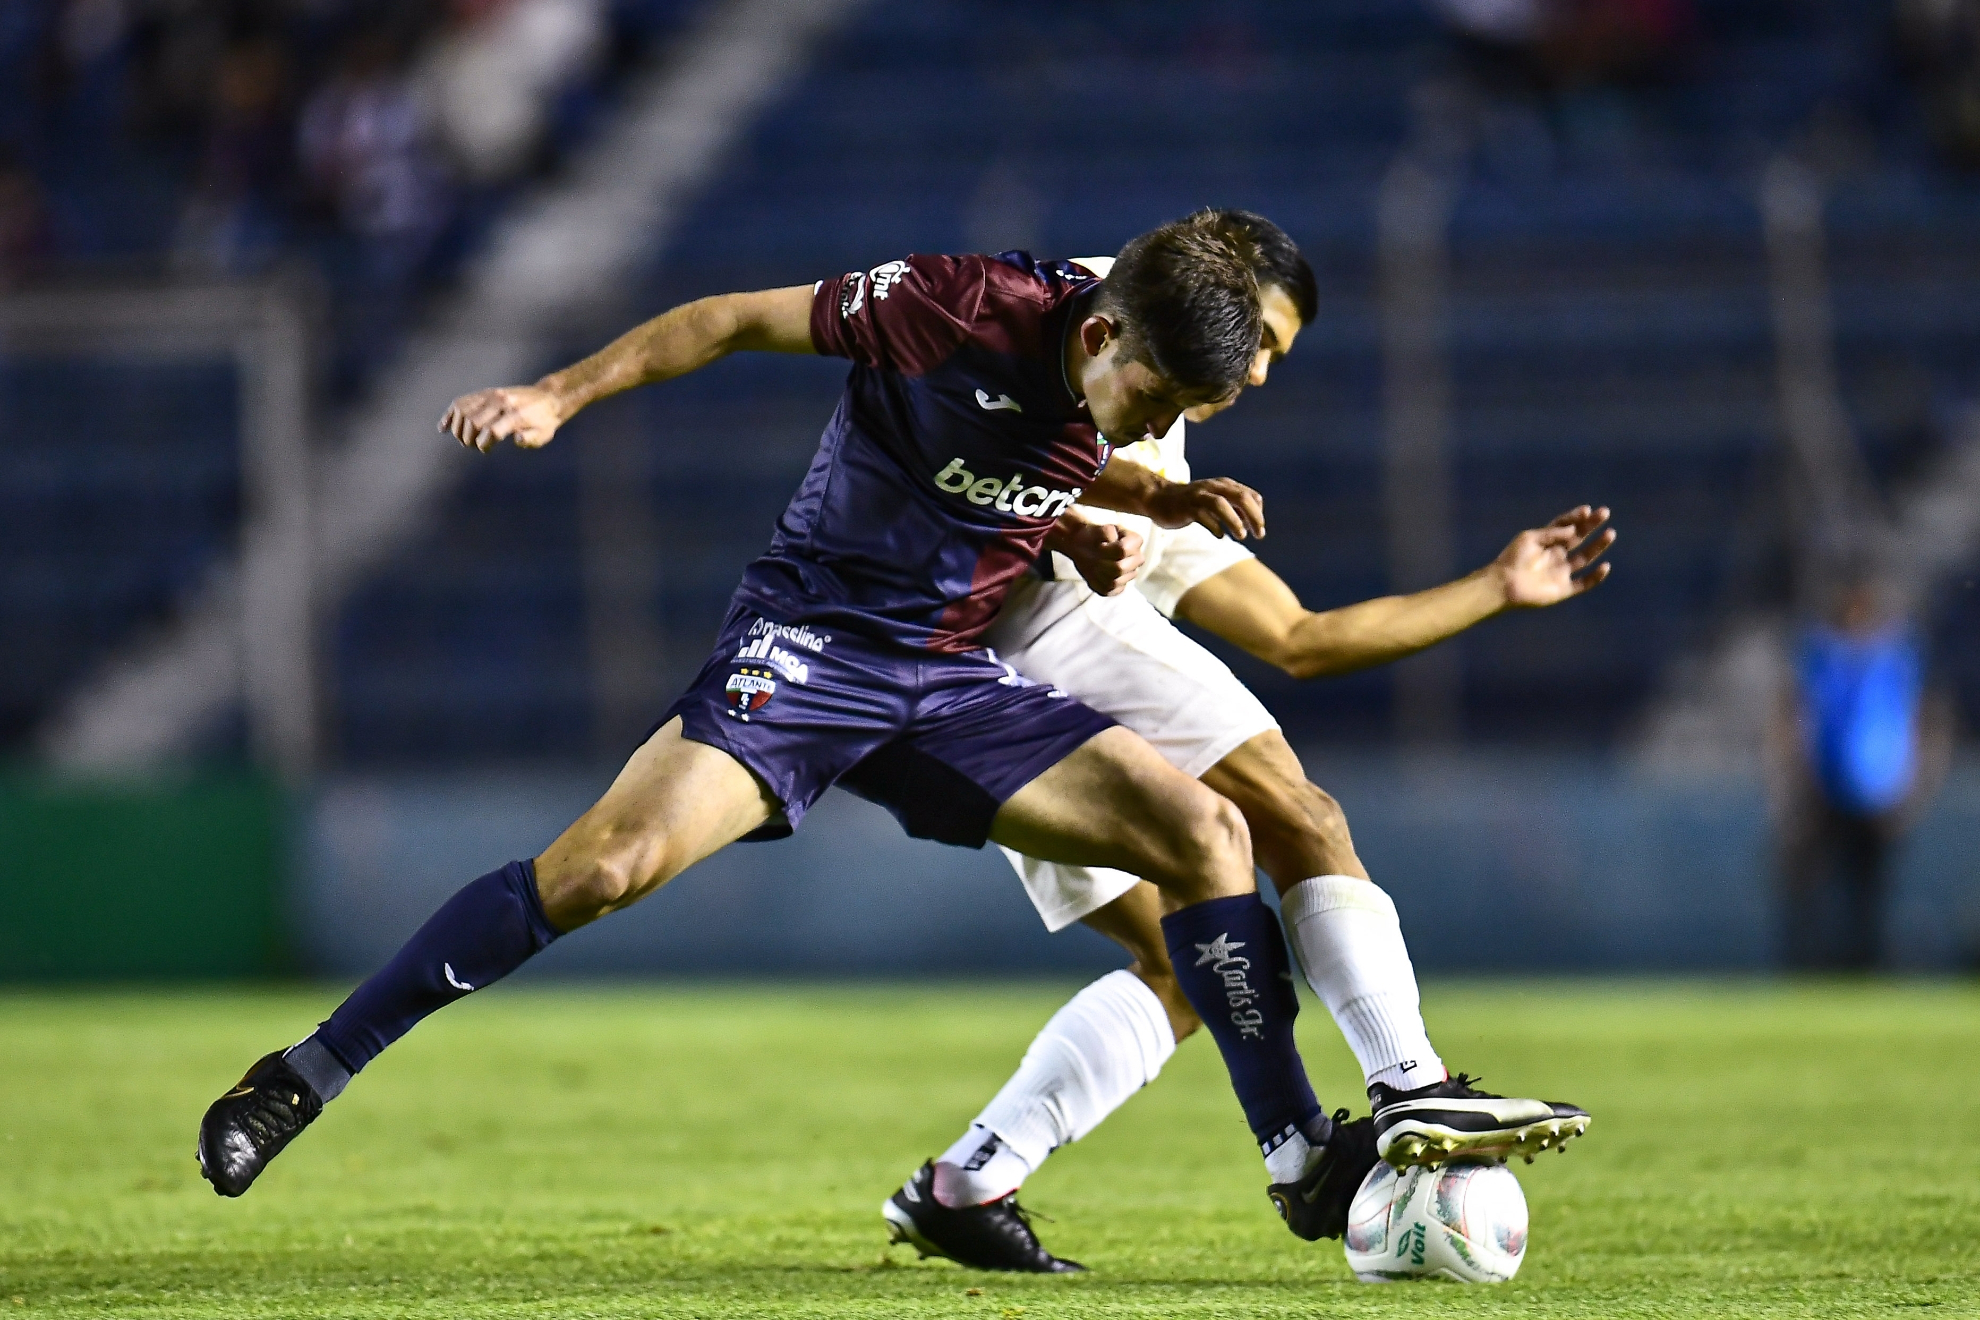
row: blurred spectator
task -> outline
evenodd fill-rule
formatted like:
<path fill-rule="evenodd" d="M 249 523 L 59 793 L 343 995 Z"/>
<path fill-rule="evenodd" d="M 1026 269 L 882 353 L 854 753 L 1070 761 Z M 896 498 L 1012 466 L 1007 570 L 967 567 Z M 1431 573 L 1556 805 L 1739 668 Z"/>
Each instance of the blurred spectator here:
<path fill-rule="evenodd" d="M 1626 81 L 1662 73 L 1694 35 L 1695 15 L 1690 0 L 1435 0 L 1436 6 L 1488 82 L 1544 94 L 1580 85 Z"/>
<path fill-rule="evenodd" d="M 556 98 L 564 88 L 595 70 L 606 49 L 607 17 L 602 0 L 454 0 L 451 22 L 434 47 L 421 76 L 434 104 L 440 136 L 463 175 L 473 184 L 498 184 L 521 174 L 541 160 Z"/>
<path fill-rule="evenodd" d="M 358 33 L 346 46 L 334 75 L 311 96 L 303 111 L 299 131 L 299 152 L 306 182 L 349 231 L 393 250 L 387 264 L 410 270 L 445 223 L 449 202 L 448 182 L 434 147 L 430 112 L 404 68 L 404 58 L 390 34 L 379 28 Z"/>
<path fill-rule="evenodd" d="M 1894 846 L 1935 794 L 1951 758 L 1951 705 L 1925 687 L 1925 664 L 1920 642 L 1907 621 L 1893 615 L 1875 578 L 1858 569 L 1843 579 L 1826 618 L 1808 625 L 1797 643 L 1791 684 L 1776 715 L 1772 777 L 1778 829 L 1779 890 L 1787 966 L 1799 970 L 1869 969 L 1881 959 L 1889 859 Z"/>
<path fill-rule="evenodd" d="M 210 107 L 196 171 L 174 242 L 178 262 L 229 274 L 247 273 L 281 244 L 285 233 L 278 213 L 293 159 L 289 59 L 280 42 L 264 35 L 233 43 L 221 56 L 212 81 Z"/>
<path fill-rule="evenodd" d="M 338 372 L 347 379 L 382 360 L 390 350 L 392 328 L 401 318 L 419 276 L 452 215 L 453 188 L 435 143 L 431 111 L 407 72 L 404 52 L 389 30 L 374 28 L 361 31 L 346 44 L 334 73 L 304 105 L 298 135 L 300 165 L 307 189 L 355 242 L 355 249 L 335 262 L 344 311 Z"/>
<path fill-rule="evenodd" d="M 12 287 L 31 276 L 48 257 L 52 248 L 52 226 L 42 190 L 34 176 L 0 146 L 0 291 Z"/>
<path fill-rule="evenodd" d="M 1940 148 L 1956 163 L 1968 168 L 1980 168 L 1980 0 L 1897 0 L 1895 23 L 1900 56 L 1924 105 L 1927 122 Z"/>
<path fill-rule="evenodd" d="M 1436 6 L 1447 23 L 1461 37 L 1513 50 L 1535 49 L 1544 38 L 1547 0 L 1436 0 Z"/>
<path fill-rule="evenodd" d="M 386 351 L 412 300 L 471 246 L 502 186 L 548 163 L 607 82 L 635 66 L 692 7 L 678 0 L 0 0 L 0 151 L 19 150 L 0 162 L 0 283 L 51 260 L 164 255 L 177 269 L 228 276 L 254 275 L 288 252 L 314 260 L 334 294 L 339 385 L 350 385 Z M 473 218 L 462 200 L 462 185 L 479 190 Z"/>
<path fill-rule="evenodd" d="M 196 142 L 211 103 L 216 72 L 228 44 L 227 8 L 215 3 L 124 5 L 113 0 L 73 0 L 76 7 L 104 5 L 128 14 L 128 58 L 124 78 L 125 117 L 131 132 L 151 143 L 168 143 L 181 149 Z M 109 35 L 108 25 L 101 23 L 104 39 Z"/>

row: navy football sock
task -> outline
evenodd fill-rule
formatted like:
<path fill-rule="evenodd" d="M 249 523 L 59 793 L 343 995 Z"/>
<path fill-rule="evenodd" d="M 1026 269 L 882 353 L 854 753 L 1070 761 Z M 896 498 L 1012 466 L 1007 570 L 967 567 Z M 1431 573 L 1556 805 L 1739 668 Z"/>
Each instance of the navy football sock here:
<path fill-rule="evenodd" d="M 1178 982 L 1218 1045 L 1246 1118 L 1266 1155 L 1298 1131 L 1315 1145 L 1326 1143 L 1331 1131 L 1310 1085 L 1293 1038 L 1298 1003 L 1282 934 L 1275 916 L 1256 893 L 1201 901 L 1162 918 L 1167 946 Z"/>
<path fill-rule="evenodd" d="M 427 1015 L 515 970 L 559 935 L 543 911 L 532 861 L 515 861 L 466 885 L 437 910 L 385 966 L 357 988 L 308 1039 L 288 1053 L 291 1061 L 326 1101 L 345 1081 Z"/>

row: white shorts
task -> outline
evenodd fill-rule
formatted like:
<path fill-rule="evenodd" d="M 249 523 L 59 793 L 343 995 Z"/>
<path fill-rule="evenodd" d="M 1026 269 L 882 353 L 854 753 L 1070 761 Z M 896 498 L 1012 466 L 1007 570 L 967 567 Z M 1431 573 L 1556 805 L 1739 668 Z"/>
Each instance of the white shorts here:
<path fill-rule="evenodd" d="M 1001 658 L 1035 681 L 1052 684 L 1139 734 L 1182 772 L 1197 778 L 1251 738 L 1280 727 L 1263 705 L 1220 660 L 1183 633 L 1136 589 L 1111 597 L 1099 597 L 1080 582 L 1052 582 L 1022 578 L 986 639 Z M 1049 930 L 1061 930 L 1118 897 L 1140 881 L 1127 872 L 1042 862 L 1004 849 Z"/>

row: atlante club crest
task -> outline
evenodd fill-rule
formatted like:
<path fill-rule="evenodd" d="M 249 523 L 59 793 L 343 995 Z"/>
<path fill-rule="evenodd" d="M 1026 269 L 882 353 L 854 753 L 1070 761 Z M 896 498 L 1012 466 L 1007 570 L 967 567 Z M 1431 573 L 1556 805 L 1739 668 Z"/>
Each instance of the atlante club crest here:
<path fill-rule="evenodd" d="M 725 685 L 729 715 L 748 721 L 753 713 L 763 708 L 776 692 L 777 682 L 769 669 L 755 666 L 743 666 L 730 676 Z"/>

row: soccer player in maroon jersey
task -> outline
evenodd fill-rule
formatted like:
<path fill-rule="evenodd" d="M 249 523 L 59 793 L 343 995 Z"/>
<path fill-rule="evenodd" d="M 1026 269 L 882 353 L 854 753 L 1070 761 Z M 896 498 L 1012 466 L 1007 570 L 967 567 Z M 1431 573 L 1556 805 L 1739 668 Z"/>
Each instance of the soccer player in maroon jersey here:
<path fill-rule="evenodd" d="M 1056 543 L 1077 553 L 1052 559 L 1014 588 L 988 635 L 1001 659 L 1135 728 L 1181 770 L 1200 777 L 1244 812 L 1259 865 L 1280 890 L 1284 925 L 1298 965 L 1363 1066 L 1373 1114 L 1350 1121 L 1339 1111 L 1331 1144 L 1346 1165 L 1505 1158 L 1557 1147 L 1587 1130 L 1588 1115 L 1574 1105 L 1487 1093 L 1445 1069 L 1422 1020 L 1416 980 L 1395 907 L 1358 858 L 1342 807 L 1310 781 L 1272 715 L 1227 667 L 1163 616 L 1184 618 L 1300 678 L 1339 673 L 1401 658 L 1506 610 L 1539 608 L 1575 598 L 1606 577 L 1607 510 L 1585 505 L 1518 536 L 1491 565 L 1440 588 L 1313 613 L 1243 545 L 1193 524 L 1170 531 L 1114 512 L 1074 510 Z M 1118 942 L 1134 962 L 1085 986 L 1042 1027 L 1014 1074 L 947 1150 L 921 1167 L 881 1208 L 892 1238 L 976 1268 L 1049 1273 L 1065 1263 L 1044 1249 L 1016 1203 L 1016 1191 L 1056 1149 L 1081 1138 L 1155 1075 L 1200 1020 L 1178 988 L 1162 934 L 1159 892 L 1127 872 L 1040 862 L 1004 848 L 1049 930 L 1080 922 Z M 1264 334 L 1249 384 L 1260 387 L 1318 310 L 1318 285 L 1295 243 L 1271 221 L 1247 212 L 1220 212 L 1216 221 L 1240 227 L 1258 249 Z M 1268 1192 L 1294 1234 L 1311 1240 L 1343 1233 L 1347 1205 L 1273 1186 Z M 1184 423 L 1159 438 L 1121 447 L 1113 457 L 1174 481 L 1189 480 Z M 1111 258 L 1078 258 L 1078 264 L 1106 275 Z M 1118 526 L 1115 540 L 1096 539 L 1094 527 Z"/>
<path fill-rule="evenodd" d="M 886 806 L 912 835 L 975 847 L 990 839 L 1038 858 L 1132 870 L 1163 893 L 1163 929 L 1183 991 L 1216 1040 L 1274 1184 L 1339 1200 L 1360 1176 L 1329 1147 L 1334 1127 L 1314 1097 L 1292 1039 L 1297 1004 L 1280 927 L 1256 892 L 1245 821 L 1229 802 L 1172 766 L 1138 736 L 1053 688 L 1032 684 L 981 650 L 980 635 L 1072 502 L 1145 515 L 1164 527 L 1199 522 L 1239 537 L 1264 530 L 1257 494 L 1229 480 L 1176 483 L 1104 472 L 1112 445 L 1165 434 L 1187 408 L 1224 403 L 1242 387 L 1262 339 L 1254 254 L 1241 236 L 1193 216 L 1130 242 L 1104 283 L 1078 267 L 1024 256 L 913 257 L 805 286 L 701 299 L 640 326 L 591 357 L 529 386 L 481 390 L 454 401 L 441 425 L 467 447 L 542 446 L 580 409 L 615 392 L 676 377 L 739 350 L 838 354 L 854 364 L 811 466 L 763 555 L 746 569 L 713 654 L 600 801 L 536 858 L 516 861 L 465 886 L 302 1043 L 266 1056 L 206 1113 L 197 1151 L 215 1191 L 236 1197 L 369 1061 L 428 1014 L 508 974 L 557 937 L 630 904 L 733 840 L 785 834 L 835 781 Z"/>

